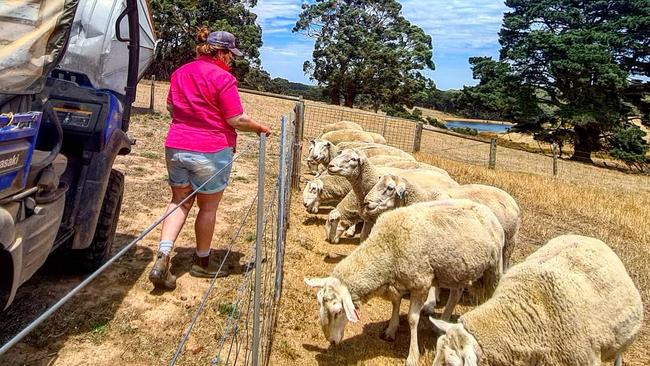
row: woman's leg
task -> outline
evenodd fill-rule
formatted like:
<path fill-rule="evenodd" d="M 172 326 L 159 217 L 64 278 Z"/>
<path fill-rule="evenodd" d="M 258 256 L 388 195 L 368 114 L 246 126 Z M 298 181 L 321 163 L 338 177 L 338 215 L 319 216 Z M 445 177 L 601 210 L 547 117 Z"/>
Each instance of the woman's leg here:
<path fill-rule="evenodd" d="M 210 278 L 216 275 L 223 276 L 228 275 L 223 271 L 217 273 L 218 267 L 210 264 L 210 250 L 215 226 L 217 210 L 224 191 L 211 194 L 197 194 L 197 204 L 199 207 L 199 212 L 196 219 L 195 226 L 196 239 L 197 245 L 195 259 L 190 271 L 190 274 L 196 277 L 203 277 Z"/>
<path fill-rule="evenodd" d="M 194 196 L 188 200 L 163 221 L 162 228 L 161 241 L 169 241 L 174 242 L 178 236 L 194 203 Z M 166 211 L 166 213 L 170 212 L 177 205 L 193 192 L 192 187 L 190 186 L 178 188 L 176 187 L 172 187 L 172 199 Z"/>
<path fill-rule="evenodd" d="M 193 204 L 194 196 L 185 202 L 180 207 L 164 220 L 159 248 L 154 265 L 149 274 L 149 278 L 155 287 L 173 289 L 176 285 L 176 277 L 170 273 L 170 256 L 174 241 L 176 240 L 183 226 L 187 216 Z M 192 191 L 191 185 L 187 187 L 172 187 L 172 198 L 171 202 L 168 206 L 166 213 L 170 212 L 177 205 L 185 199 Z"/>

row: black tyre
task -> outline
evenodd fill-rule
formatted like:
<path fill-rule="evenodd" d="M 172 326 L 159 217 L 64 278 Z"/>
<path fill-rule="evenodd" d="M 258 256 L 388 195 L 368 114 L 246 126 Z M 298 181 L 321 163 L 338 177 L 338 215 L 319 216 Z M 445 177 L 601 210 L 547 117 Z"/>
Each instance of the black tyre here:
<path fill-rule="evenodd" d="M 111 170 L 106 192 L 104 196 L 102 207 L 95 231 L 92 243 L 88 248 L 82 250 L 76 251 L 75 258 L 80 270 L 87 272 L 92 272 L 102 265 L 110 256 L 120 213 L 124 188 L 124 177 L 122 173 L 116 170 Z"/>

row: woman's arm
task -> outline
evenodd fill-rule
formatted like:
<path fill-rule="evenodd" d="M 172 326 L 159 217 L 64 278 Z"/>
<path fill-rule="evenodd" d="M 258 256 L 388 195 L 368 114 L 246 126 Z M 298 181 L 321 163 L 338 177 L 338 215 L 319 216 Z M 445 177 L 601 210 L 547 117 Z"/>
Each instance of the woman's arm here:
<path fill-rule="evenodd" d="M 264 133 L 270 136 L 270 128 L 267 126 L 256 122 L 250 117 L 245 113 L 239 115 L 232 118 L 226 120 L 229 125 L 238 130 L 248 132 L 254 132 L 258 134 Z"/>

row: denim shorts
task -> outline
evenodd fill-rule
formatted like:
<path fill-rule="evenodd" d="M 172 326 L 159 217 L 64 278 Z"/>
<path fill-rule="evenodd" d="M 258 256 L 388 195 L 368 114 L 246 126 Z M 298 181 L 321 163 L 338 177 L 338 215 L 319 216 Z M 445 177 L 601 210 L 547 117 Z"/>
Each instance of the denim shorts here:
<path fill-rule="evenodd" d="M 166 148 L 166 162 L 169 178 L 169 184 L 173 187 L 184 187 L 191 186 L 195 190 L 205 182 L 210 181 L 197 192 L 204 194 L 210 194 L 220 192 L 227 187 L 232 165 L 233 153 L 233 149 L 229 147 L 214 153 L 207 153 L 195 152 L 171 148 Z M 217 176 L 213 176 L 218 172 Z"/>

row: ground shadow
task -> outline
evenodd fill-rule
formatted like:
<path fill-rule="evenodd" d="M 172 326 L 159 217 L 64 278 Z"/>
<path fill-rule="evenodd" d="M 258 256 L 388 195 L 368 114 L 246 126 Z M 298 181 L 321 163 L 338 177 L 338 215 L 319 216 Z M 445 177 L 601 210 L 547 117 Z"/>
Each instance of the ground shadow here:
<path fill-rule="evenodd" d="M 322 217 L 316 216 L 309 216 L 303 221 L 303 225 L 308 226 L 324 226 L 326 222 L 326 219 Z"/>
<path fill-rule="evenodd" d="M 112 320 L 123 299 L 141 276 L 148 263 L 152 261 L 153 255 L 151 250 L 142 246 L 136 246 L 109 267 L 87 287 L 76 295 L 12 349 L 0 357 L 0 365 L 49 365 L 59 350 L 70 336 L 91 332 L 96 329 L 101 329 Z M 0 343 L 4 344 L 86 278 L 89 274 L 81 274 L 67 258 L 65 250 L 61 249 L 54 252 L 34 276 L 19 288 L 13 303 L 0 317 Z M 119 233 L 115 237 L 113 254 L 135 239 L 134 235 Z"/>
<path fill-rule="evenodd" d="M 187 247 L 175 247 L 173 253 L 171 260 L 171 273 L 178 279 L 183 276 L 188 275 L 192 265 L 195 248 Z M 220 271 L 220 276 L 241 275 L 254 266 L 254 264 L 244 263 L 240 263 L 241 259 L 245 256 L 243 253 L 230 251 Z M 211 265 L 218 269 L 226 254 L 228 249 L 212 249 L 211 258 Z M 167 289 L 155 288 L 149 293 L 153 295 L 161 295 L 168 291 L 174 291 Z"/>
<path fill-rule="evenodd" d="M 402 315 L 400 319 L 400 326 L 396 335 L 396 341 L 392 342 L 383 341 L 380 337 L 388 323 L 388 321 L 365 324 L 361 334 L 343 340 L 340 344 L 327 348 L 323 348 L 308 344 L 302 344 L 307 351 L 317 352 L 315 358 L 320 366 L 330 366 L 346 364 L 363 364 L 378 357 L 391 357 L 405 360 L 408 354 L 410 333 L 406 316 Z M 434 350 L 438 334 L 425 316 L 421 315 L 418 334 L 420 353 L 422 354 L 427 350 Z"/>

